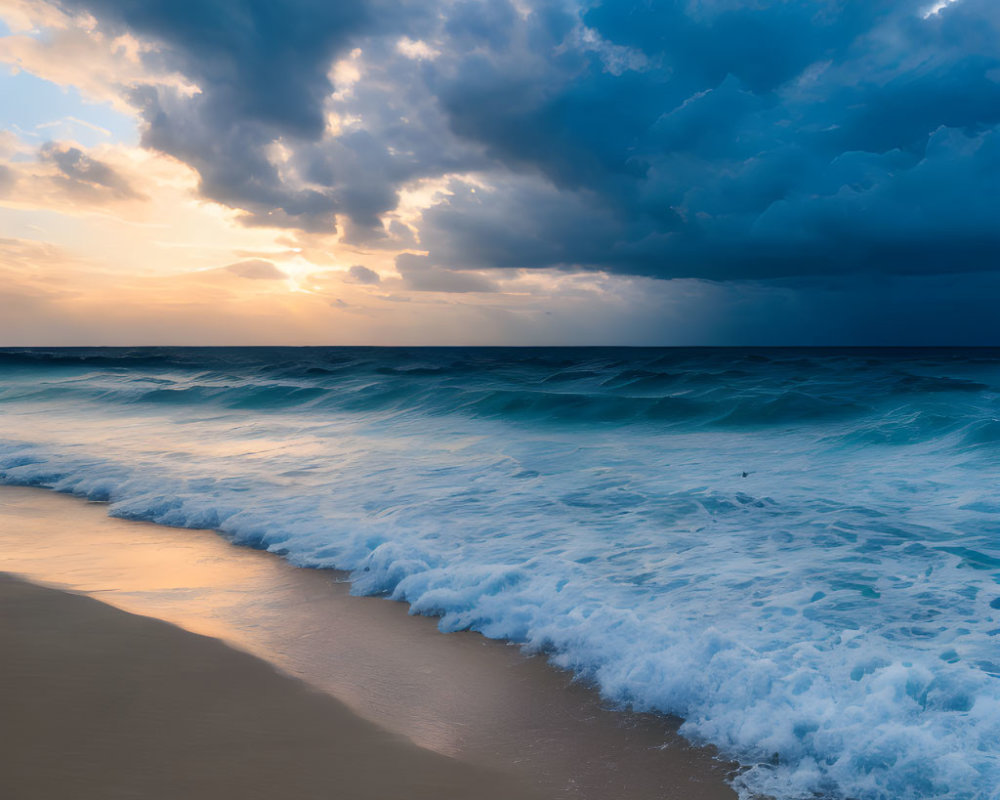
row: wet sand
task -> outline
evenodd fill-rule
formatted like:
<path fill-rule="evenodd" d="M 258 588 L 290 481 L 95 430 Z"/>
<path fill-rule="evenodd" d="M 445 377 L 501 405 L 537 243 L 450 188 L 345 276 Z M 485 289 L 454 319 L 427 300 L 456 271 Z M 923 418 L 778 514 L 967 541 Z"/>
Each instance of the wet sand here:
<path fill-rule="evenodd" d="M 405 744 L 425 759 L 445 757 L 433 768 L 424 762 L 410 775 L 414 785 L 401 792 L 383 788 L 379 797 L 421 797 L 418 773 L 459 782 L 454 790 L 433 789 L 436 797 L 462 796 L 462 780 L 478 781 L 474 796 L 485 797 L 481 775 L 508 797 L 576 798 L 598 800 L 731 800 L 736 796 L 723 780 L 733 767 L 716 759 L 710 749 L 691 747 L 676 734 L 677 719 L 611 710 L 594 692 L 537 658 L 524 657 L 516 648 L 469 633 L 440 635 L 433 620 L 408 616 L 405 605 L 375 598 L 354 598 L 338 573 L 295 568 L 273 555 L 231 545 L 217 534 L 107 518 L 105 506 L 36 489 L 0 487 L 0 569 L 48 586 L 85 594 L 125 611 L 158 618 L 186 630 L 164 627 L 183 637 L 189 631 L 218 640 L 245 653 L 234 653 L 218 642 L 192 637 L 220 652 L 263 660 L 272 680 L 274 668 L 305 683 L 282 677 L 317 703 L 328 702 L 339 711 L 330 720 L 346 718 L 371 727 L 386 750 Z M 264 796 L 368 797 L 333 785 L 326 794 L 312 796 L 306 778 L 294 778 L 305 783 L 299 794 L 289 793 L 282 784 L 264 786 Z M 124 705 L 113 691 L 100 711 L 119 732 L 130 726 L 114 721 Z M 268 752 L 265 743 L 235 742 L 244 759 Z M 36 742 L 38 766 L 61 758 L 45 741 Z M 63 700 L 66 713 L 78 713 L 71 691 Z M 107 794 L 94 797 L 154 797 L 149 794 Z M 46 615 L 38 612 L 33 628 L 45 627 Z M 59 740 L 58 747 L 74 752 L 73 740 Z M 145 680 L 143 691 L 156 693 L 156 681 Z M 170 724 L 189 724 L 183 713 Z M 26 696 L 42 691 L 35 683 Z M 137 649 L 123 643 L 122 654 Z"/>
<path fill-rule="evenodd" d="M 481 798 L 541 797 L 518 780 L 428 751 L 353 714 L 343 704 L 297 680 L 281 674 L 266 662 L 157 620 L 130 614 L 91 599 L 32 585 L 0 575 L 0 710 L 0 771 L 6 797 L 28 800 L 141 798 L 147 800 L 258 798 Z"/>

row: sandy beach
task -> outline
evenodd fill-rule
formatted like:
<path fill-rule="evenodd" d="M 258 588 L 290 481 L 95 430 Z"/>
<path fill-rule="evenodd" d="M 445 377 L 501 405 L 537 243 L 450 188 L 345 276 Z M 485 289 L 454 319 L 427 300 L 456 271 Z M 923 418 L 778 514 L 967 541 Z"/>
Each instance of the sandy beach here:
<path fill-rule="evenodd" d="M 469 633 L 441 635 L 431 619 L 408 616 L 404 604 L 351 596 L 333 572 L 295 568 L 270 554 L 233 546 L 213 532 L 176 529 L 106 517 L 106 506 L 40 490 L 0 487 L 0 570 L 51 587 L 46 589 L 7 576 L 0 584 L 3 713 L 2 768 L 20 798 L 78 798 L 259 797 L 535 797 L 724 800 L 735 796 L 724 779 L 733 766 L 716 760 L 711 750 L 690 747 L 676 733 L 677 720 L 610 709 L 588 688 L 512 647 Z"/>
<path fill-rule="evenodd" d="M 0 574 L 8 575 L 3 666 L 0 706 L 0 800 L 192 796 L 194 783 L 215 800 L 457 797 L 570 800 L 1000 800 L 1000 0 L 0 0 Z"/>
<path fill-rule="evenodd" d="M 160 621 L 129 614 L 94 600 L 32 585 L 0 574 L 0 650 L 0 707 L 3 711 L 0 745 L 5 796 L 20 800 L 142 798 L 146 800 L 185 798 L 476 798 L 540 797 L 513 778 L 427 751 L 355 715 L 335 699 L 276 671 L 268 663 Z"/>

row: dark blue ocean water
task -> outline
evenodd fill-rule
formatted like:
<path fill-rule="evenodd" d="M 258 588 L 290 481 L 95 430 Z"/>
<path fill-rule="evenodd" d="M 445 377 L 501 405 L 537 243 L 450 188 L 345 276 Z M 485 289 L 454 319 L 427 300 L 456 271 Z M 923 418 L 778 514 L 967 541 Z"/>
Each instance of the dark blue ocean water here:
<path fill-rule="evenodd" d="M 109 500 L 112 515 L 218 530 L 236 543 L 266 548 L 299 565 L 351 570 L 355 591 L 406 600 L 417 613 L 439 615 L 443 631 L 469 628 L 522 643 L 594 682 L 615 702 L 683 715 L 686 736 L 713 743 L 748 766 L 737 787 L 782 797 L 996 798 L 1000 773 L 1000 350 L 618 349 L 153 348 L 0 351 L 0 479 Z"/>

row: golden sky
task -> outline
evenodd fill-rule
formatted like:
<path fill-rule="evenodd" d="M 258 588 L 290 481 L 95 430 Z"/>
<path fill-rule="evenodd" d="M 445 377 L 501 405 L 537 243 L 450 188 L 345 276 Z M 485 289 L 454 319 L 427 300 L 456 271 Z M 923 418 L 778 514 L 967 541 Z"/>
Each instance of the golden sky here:
<path fill-rule="evenodd" d="M 206 199 L 199 189 L 199 174 L 184 162 L 138 143 L 143 123 L 127 97 L 127 86 L 140 80 L 198 92 L 177 73 L 154 73 L 143 58 L 156 46 L 130 36 L 105 34 L 86 14 L 71 15 L 44 1 L 0 0 L 0 19 L 7 25 L 0 43 L 1 85 L 12 102 L 4 104 L 0 149 L 0 345 L 107 344 L 450 344 L 599 342 L 628 336 L 624 321 L 642 314 L 662 318 L 664 305 L 646 301 L 652 280 L 553 270 L 473 272 L 483 291 L 417 291 L 397 274 L 393 259 L 401 252 L 422 254 L 415 222 L 422 210 L 446 194 L 455 178 L 477 186 L 475 174 L 416 180 L 402 187 L 397 208 L 382 219 L 385 226 L 413 234 L 406 248 L 344 242 L 344 223 L 332 234 L 246 224 L 246 212 Z M 349 91 L 359 72 L 350 59 L 331 65 L 342 94 Z M 333 139 L 357 121 L 330 115 L 326 137 Z M 273 159 L 282 159 L 280 142 L 274 145 Z M 403 42 L 419 55 L 421 45 Z"/>

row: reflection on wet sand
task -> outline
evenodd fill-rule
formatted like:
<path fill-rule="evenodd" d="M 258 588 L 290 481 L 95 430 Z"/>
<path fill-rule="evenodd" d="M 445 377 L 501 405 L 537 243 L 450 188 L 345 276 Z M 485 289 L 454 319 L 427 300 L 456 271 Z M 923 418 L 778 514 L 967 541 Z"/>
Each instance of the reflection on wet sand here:
<path fill-rule="evenodd" d="M 731 766 L 715 761 L 709 751 L 689 747 L 674 733 L 675 723 L 662 717 L 608 711 L 593 693 L 536 658 L 526 658 L 515 648 L 468 633 L 440 635 L 433 620 L 408 616 L 404 604 L 350 596 L 348 586 L 337 573 L 296 568 L 268 553 L 235 547 L 213 532 L 181 529 L 107 518 L 105 506 L 35 489 L 0 487 L 0 569 L 45 584 L 85 593 L 127 611 L 157 617 L 243 649 L 337 697 L 358 714 L 437 752 L 521 774 L 555 795 L 582 798 L 727 798 L 735 796 L 723 780 Z"/>

